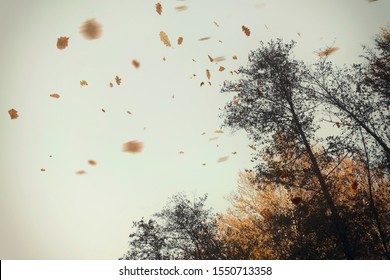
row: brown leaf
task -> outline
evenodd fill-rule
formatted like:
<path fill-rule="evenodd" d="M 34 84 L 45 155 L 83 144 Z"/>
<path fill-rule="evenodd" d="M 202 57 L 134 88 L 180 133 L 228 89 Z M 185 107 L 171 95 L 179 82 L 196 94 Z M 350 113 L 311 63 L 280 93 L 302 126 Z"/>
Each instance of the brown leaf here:
<path fill-rule="evenodd" d="M 80 32 L 86 39 L 91 40 L 97 39 L 101 36 L 102 32 L 102 25 L 99 23 L 94 19 L 90 19 L 84 22 L 84 23 L 80 28 Z"/>
<path fill-rule="evenodd" d="M 102 110 L 101 108 L 102 112 L 106 112 L 102 107 Z"/>
<path fill-rule="evenodd" d="M 217 160 L 218 163 L 223 162 L 228 160 L 229 156 L 225 156 L 220 158 Z"/>
<path fill-rule="evenodd" d="M 291 198 L 292 203 L 295 205 L 297 205 L 302 202 L 302 198 L 300 197 L 293 197 L 295 198 Z"/>
<path fill-rule="evenodd" d="M 179 151 L 179 154 L 184 154 L 184 151 Z"/>
<path fill-rule="evenodd" d="M 218 23 L 215 21 L 214 20 L 214 24 L 218 27 L 220 27 Z"/>
<path fill-rule="evenodd" d="M 225 70 L 226 69 L 222 66 L 220 66 L 219 68 L 219 72 L 220 70 L 221 72 Z"/>
<path fill-rule="evenodd" d="M 94 166 L 97 165 L 96 161 L 92 160 L 88 160 L 88 162 L 89 164 Z"/>
<path fill-rule="evenodd" d="M 209 54 L 208 57 L 210 61 L 211 62 L 215 61 L 214 60 Z"/>
<path fill-rule="evenodd" d="M 19 117 L 18 112 L 14 109 L 10 109 L 8 112 L 10 116 L 11 119 L 15 119 Z"/>
<path fill-rule="evenodd" d="M 202 82 L 201 81 L 200 86 L 203 86 L 204 84 L 204 82 Z"/>
<path fill-rule="evenodd" d="M 161 59 L 164 61 L 166 61 L 166 58 L 164 57 Z"/>
<path fill-rule="evenodd" d="M 251 32 L 250 33 L 250 29 L 247 27 L 243 25 L 242 27 L 242 31 L 246 34 L 245 35 L 249 37 Z"/>
<path fill-rule="evenodd" d="M 110 87 L 113 87 L 113 83 L 111 81 L 109 84 Z"/>
<path fill-rule="evenodd" d="M 236 55 L 235 54 L 232 58 L 233 60 L 237 60 L 238 59 Z"/>
<path fill-rule="evenodd" d="M 78 175 L 86 174 L 86 171 L 82 170 L 78 171 L 75 173 Z"/>
<path fill-rule="evenodd" d="M 180 45 L 181 45 L 183 41 L 183 37 L 178 37 L 177 44 Z"/>
<path fill-rule="evenodd" d="M 140 62 L 139 62 L 136 60 L 132 60 L 132 63 L 135 68 L 139 68 L 140 66 Z"/>
<path fill-rule="evenodd" d="M 47 171 L 43 168 L 41 168 L 40 171 L 45 172 L 43 171 Z"/>
<path fill-rule="evenodd" d="M 332 48 L 328 48 L 323 51 L 322 50 L 319 54 L 319 56 L 328 56 L 332 54 L 338 50 L 340 49 L 337 47 L 330 47 Z"/>
<path fill-rule="evenodd" d="M 60 98 L 60 95 L 56 93 L 52 93 L 54 94 L 50 94 L 50 97 L 56 98 L 56 99 Z"/>
<path fill-rule="evenodd" d="M 160 39 L 167 47 L 171 47 L 171 44 L 167 34 L 163 31 L 161 31 L 160 34 Z"/>
<path fill-rule="evenodd" d="M 335 124 L 339 129 L 340 127 L 340 123 L 339 122 L 335 122 Z"/>
<path fill-rule="evenodd" d="M 143 147 L 143 143 L 136 140 L 134 140 L 123 144 L 122 149 L 122 151 L 127 152 L 134 153 L 138 153 L 142 151 Z"/>
<path fill-rule="evenodd" d="M 178 11 L 184 11 L 188 9 L 188 6 L 182 5 L 184 6 L 181 6 L 175 7 L 175 10 Z"/>
<path fill-rule="evenodd" d="M 66 49 L 64 48 L 68 47 L 68 43 L 69 37 L 59 37 L 57 40 L 57 48 L 61 50 Z"/>
<path fill-rule="evenodd" d="M 162 13 L 162 7 L 161 3 L 156 3 L 155 6 L 156 11 L 160 16 Z"/>
<path fill-rule="evenodd" d="M 212 37 L 205 37 L 198 39 L 198 41 L 203 41 L 208 40 Z"/>
<path fill-rule="evenodd" d="M 131 115 L 133 114 L 129 111 L 126 112 Z"/>
<path fill-rule="evenodd" d="M 206 69 L 206 75 L 209 80 L 210 80 L 210 76 L 211 77 L 209 69 Z"/>
<path fill-rule="evenodd" d="M 117 77 L 116 75 L 115 80 L 118 86 L 119 85 L 121 84 L 121 79 L 118 75 Z"/>
<path fill-rule="evenodd" d="M 88 86 L 88 82 L 85 80 L 81 80 L 80 83 L 81 86 Z"/>

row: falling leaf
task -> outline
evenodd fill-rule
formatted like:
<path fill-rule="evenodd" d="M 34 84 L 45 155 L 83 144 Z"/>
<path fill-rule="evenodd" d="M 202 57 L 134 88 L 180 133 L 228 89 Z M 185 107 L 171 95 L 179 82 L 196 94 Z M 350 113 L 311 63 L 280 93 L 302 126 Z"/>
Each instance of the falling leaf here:
<path fill-rule="evenodd" d="M 200 135 L 205 135 L 207 133 L 204 132 Z"/>
<path fill-rule="evenodd" d="M 192 59 L 192 62 L 193 60 L 196 64 L 196 60 Z"/>
<path fill-rule="evenodd" d="M 236 105 L 238 105 L 240 100 L 241 99 L 237 98 L 233 100 L 233 103 Z"/>
<path fill-rule="evenodd" d="M 131 115 L 133 114 L 129 111 L 126 112 Z"/>
<path fill-rule="evenodd" d="M 340 123 L 339 122 L 335 122 L 335 124 L 339 129 L 340 127 Z"/>
<path fill-rule="evenodd" d="M 102 112 L 106 112 L 102 107 L 102 110 L 101 108 Z"/>
<path fill-rule="evenodd" d="M 160 39 L 167 47 L 171 47 L 171 43 L 170 42 L 167 34 L 163 31 L 161 31 L 160 34 Z"/>
<path fill-rule="evenodd" d="M 14 109 L 10 109 L 8 112 L 10 116 L 11 119 L 15 119 L 19 117 L 18 112 Z"/>
<path fill-rule="evenodd" d="M 56 93 L 52 93 L 54 94 L 50 94 L 50 97 L 56 98 L 56 99 L 60 98 L 60 95 Z"/>
<path fill-rule="evenodd" d="M 226 69 L 222 66 L 220 66 L 219 68 L 219 72 L 220 70 L 221 72 L 225 70 Z"/>
<path fill-rule="evenodd" d="M 203 41 L 208 40 L 212 37 L 205 37 L 198 39 L 198 41 Z"/>
<path fill-rule="evenodd" d="M 81 80 L 80 83 L 81 86 L 88 86 L 88 85 L 87 81 L 83 80 Z"/>
<path fill-rule="evenodd" d="M 203 86 L 204 84 L 204 82 L 202 82 L 201 81 L 200 86 Z"/>
<path fill-rule="evenodd" d="M 183 37 L 178 37 L 177 44 L 180 45 L 181 45 L 183 41 Z"/>
<path fill-rule="evenodd" d="M 97 39 L 101 36 L 102 32 L 102 25 L 99 23 L 94 19 L 90 19 L 84 22 L 84 23 L 80 28 L 80 32 L 86 39 L 91 40 Z"/>
<path fill-rule="evenodd" d="M 211 77 L 209 69 L 206 69 L 206 75 L 209 80 L 210 80 L 210 76 Z"/>
<path fill-rule="evenodd" d="M 223 43 L 221 42 L 223 41 L 219 40 L 220 43 Z"/>
<path fill-rule="evenodd" d="M 214 60 L 209 54 L 208 57 L 210 61 L 211 62 L 215 61 Z"/>
<path fill-rule="evenodd" d="M 250 36 L 250 32 L 249 28 L 243 25 L 242 27 L 242 31 L 246 34 L 245 35 L 249 37 Z"/>
<path fill-rule="evenodd" d="M 164 61 L 166 61 L 166 58 L 164 57 L 161 59 Z"/>
<path fill-rule="evenodd" d="M 158 4 L 155 4 L 156 11 L 160 16 L 162 13 L 162 7 L 161 3 L 157 3 Z"/>
<path fill-rule="evenodd" d="M 300 197 L 293 197 L 295 198 L 291 198 L 292 203 L 295 205 L 297 205 L 302 202 L 302 198 Z"/>
<path fill-rule="evenodd" d="M 62 50 L 66 48 L 67 46 L 68 48 L 68 43 L 69 37 L 59 37 L 57 40 L 57 48 L 60 50 Z"/>
<path fill-rule="evenodd" d="M 225 60 L 225 57 L 224 56 L 220 56 L 213 59 L 215 62 L 220 62 Z"/>
<path fill-rule="evenodd" d="M 132 140 L 134 141 L 130 141 L 122 145 L 122 151 L 127 152 L 134 153 L 138 153 L 142 151 L 143 147 L 143 143 L 136 140 Z"/>
<path fill-rule="evenodd" d="M 220 137 L 212 137 L 207 140 L 212 141 L 219 139 L 218 138 Z"/>
<path fill-rule="evenodd" d="M 235 152 L 232 152 L 233 155 L 237 154 L 237 152 L 233 151 Z"/>
<path fill-rule="evenodd" d="M 214 133 L 220 133 L 218 134 L 224 133 L 223 130 L 217 129 L 219 130 L 215 130 Z"/>
<path fill-rule="evenodd" d="M 344 125 L 346 126 L 350 126 L 352 125 L 348 122 L 345 122 Z"/>
<path fill-rule="evenodd" d="M 184 11 L 188 9 L 188 7 L 184 5 L 182 6 L 175 7 L 175 10 L 178 11 Z"/>
<path fill-rule="evenodd" d="M 355 179 L 354 181 L 351 185 L 351 189 L 354 190 L 356 190 L 358 185 L 358 183 Z"/>
<path fill-rule="evenodd" d="M 121 83 L 121 78 L 118 76 L 116 76 L 115 79 L 117 85 L 120 85 Z"/>
<path fill-rule="evenodd" d="M 214 20 L 214 24 L 218 27 L 220 27 L 218 23 L 215 21 Z"/>
<path fill-rule="evenodd" d="M 179 151 L 179 154 L 184 154 L 184 151 Z"/>
<path fill-rule="evenodd" d="M 40 171 L 45 172 L 43 171 L 47 171 L 43 168 L 41 168 Z"/>
<path fill-rule="evenodd" d="M 82 170 L 78 171 L 75 173 L 78 175 L 86 174 L 86 171 Z"/>
<path fill-rule="evenodd" d="M 202 163 L 202 166 L 206 166 L 206 163 Z"/>
<path fill-rule="evenodd" d="M 235 54 L 232 58 L 233 60 L 237 60 L 238 59 L 236 55 Z"/>
<path fill-rule="evenodd" d="M 92 160 L 88 160 L 88 162 L 89 164 L 94 166 L 97 165 L 96 161 Z"/>
<path fill-rule="evenodd" d="M 248 145 L 250 148 L 256 151 L 256 147 L 253 145 Z"/>
<path fill-rule="evenodd" d="M 332 54 L 338 50 L 340 49 L 337 47 L 330 47 L 332 48 L 328 48 L 323 51 L 322 50 L 319 54 L 319 56 L 328 56 Z"/>
<path fill-rule="evenodd" d="M 267 25 L 265 23 L 264 25 L 268 31 L 268 29 L 269 29 Z"/>
<path fill-rule="evenodd" d="M 111 81 L 109 84 L 110 87 L 113 87 L 113 83 Z"/>
<path fill-rule="evenodd" d="M 132 64 L 135 68 L 139 68 L 140 66 L 140 62 L 139 62 L 136 60 L 132 60 Z"/>
<path fill-rule="evenodd" d="M 220 158 L 217 160 L 218 163 L 223 162 L 228 160 L 229 156 L 225 156 Z"/>
<path fill-rule="evenodd" d="M 375 2 L 379 0 L 366 0 L 370 3 Z"/>
<path fill-rule="evenodd" d="M 209 86 L 211 86 L 212 85 L 210 81 L 208 81 Z"/>
<path fill-rule="evenodd" d="M 301 33 L 299 32 L 296 34 L 300 37 L 301 37 Z"/>

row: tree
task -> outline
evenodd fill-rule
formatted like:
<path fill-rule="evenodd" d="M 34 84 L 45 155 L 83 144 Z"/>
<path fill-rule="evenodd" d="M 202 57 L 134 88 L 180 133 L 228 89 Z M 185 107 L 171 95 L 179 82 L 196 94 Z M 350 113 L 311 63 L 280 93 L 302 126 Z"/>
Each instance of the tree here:
<path fill-rule="evenodd" d="M 330 193 L 330 187 L 327 182 L 312 148 L 319 140 L 315 134 L 319 127 L 315 122 L 315 113 L 320 103 L 311 97 L 312 92 L 305 87 L 305 74 L 307 70 L 303 63 L 291 58 L 291 51 L 295 43 L 285 44 L 280 40 L 270 42 L 267 46 L 262 43 L 259 49 L 249 54 L 249 66 L 241 67 L 239 71 L 242 77 L 239 81 L 225 82 L 221 92 L 238 92 L 234 99 L 241 102 L 232 101 L 227 104 L 226 111 L 223 115 L 224 119 L 224 125 L 236 129 L 245 129 L 252 140 L 267 147 L 272 147 L 275 137 L 281 135 L 292 145 L 295 154 L 307 156 L 309 160 L 310 168 L 306 170 L 308 175 L 313 175 L 316 179 L 317 190 L 321 192 L 324 202 L 330 210 L 336 240 L 341 246 L 346 257 L 352 260 L 355 256 L 347 233 L 346 222 L 342 219 Z M 261 164 L 257 167 L 259 174 L 263 176 L 272 176 L 278 180 L 280 176 L 267 172 L 267 167 Z"/>
<path fill-rule="evenodd" d="M 124 255 L 123 259 L 219 259 L 226 258 L 223 246 L 217 238 L 216 215 L 204 207 L 208 195 L 195 199 L 192 203 L 183 193 L 172 196 L 168 204 L 159 212 L 154 215 L 155 219 L 150 219 L 147 223 L 143 219 L 133 224 L 136 229 L 135 233 L 130 234 L 130 247 L 128 252 Z"/>

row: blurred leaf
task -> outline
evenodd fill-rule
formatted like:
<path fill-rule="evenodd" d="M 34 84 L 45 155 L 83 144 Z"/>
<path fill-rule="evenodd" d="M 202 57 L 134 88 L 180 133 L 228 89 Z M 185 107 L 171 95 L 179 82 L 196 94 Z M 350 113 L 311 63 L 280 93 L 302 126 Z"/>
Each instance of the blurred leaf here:
<path fill-rule="evenodd" d="M 115 79 L 117 85 L 120 85 L 121 83 L 121 78 L 118 76 L 116 76 Z"/>
<path fill-rule="evenodd" d="M 226 69 L 222 66 L 220 66 L 219 68 L 219 72 L 220 70 L 221 72 L 225 70 Z"/>
<path fill-rule="evenodd" d="M 156 5 L 155 3 L 155 8 L 157 13 L 160 15 L 162 14 L 162 7 L 161 3 L 157 3 Z"/>
<path fill-rule="evenodd" d="M 203 41 L 208 40 L 212 37 L 205 37 L 198 39 L 198 41 Z"/>
<path fill-rule="evenodd" d="M 122 145 L 122 151 L 127 152 L 134 153 L 138 153 L 142 151 L 144 145 L 143 144 L 143 143 L 136 140 L 132 140 L 134 141 L 130 141 Z"/>
<path fill-rule="evenodd" d="M 60 98 L 60 95 L 56 93 L 52 93 L 54 94 L 50 94 L 50 97 L 56 98 L 56 99 Z"/>
<path fill-rule="evenodd" d="M 132 63 L 135 68 L 139 68 L 140 67 L 140 63 L 136 60 L 132 60 Z"/>
<path fill-rule="evenodd" d="M 223 162 L 228 160 L 229 156 L 223 156 L 225 157 L 220 157 L 217 161 L 218 163 Z"/>
<path fill-rule="evenodd" d="M 81 80 L 80 83 L 81 86 L 88 86 L 88 85 L 87 81 L 83 80 Z"/>
<path fill-rule="evenodd" d="M 184 6 L 181 6 L 175 7 L 175 10 L 178 11 L 184 11 L 188 9 L 188 6 L 182 5 Z"/>
<path fill-rule="evenodd" d="M 86 174 L 86 171 L 82 170 L 78 171 L 75 173 L 78 175 Z"/>
<path fill-rule="evenodd" d="M 338 50 L 340 49 L 336 47 L 330 47 L 332 48 L 328 48 L 323 51 L 322 50 L 319 54 L 319 56 L 328 56 L 332 54 Z"/>
<path fill-rule="evenodd" d="M 178 37 L 177 44 L 180 45 L 181 45 L 183 41 L 183 37 Z"/>
<path fill-rule="evenodd" d="M 206 69 L 206 75 L 209 80 L 210 80 L 210 76 L 211 77 L 209 69 Z"/>
<path fill-rule="evenodd" d="M 10 116 L 11 119 L 15 119 L 19 117 L 18 112 L 14 109 L 10 109 L 8 112 Z"/>
<path fill-rule="evenodd" d="M 85 21 L 83 25 L 81 26 L 80 31 L 80 32 L 86 39 L 91 40 L 97 39 L 101 36 L 102 32 L 102 25 L 99 23 L 94 19 L 90 19 L 86 21 Z"/>
<path fill-rule="evenodd" d="M 96 161 L 92 160 L 88 160 L 88 162 L 89 164 L 94 166 L 97 165 Z"/>

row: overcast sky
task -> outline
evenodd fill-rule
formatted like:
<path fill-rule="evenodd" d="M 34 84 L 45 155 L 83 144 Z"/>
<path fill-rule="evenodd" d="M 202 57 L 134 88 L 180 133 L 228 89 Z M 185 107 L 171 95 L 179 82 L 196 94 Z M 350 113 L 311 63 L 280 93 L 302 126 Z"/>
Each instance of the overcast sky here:
<path fill-rule="evenodd" d="M 0 134 L 0 259 L 118 259 L 127 249 L 131 222 L 150 215 L 163 207 L 171 195 L 183 191 L 191 197 L 209 194 L 208 205 L 221 212 L 229 206 L 224 197 L 235 189 L 239 171 L 252 167 L 250 143 L 243 132 L 233 134 L 227 129 L 221 134 L 213 133 L 221 126 L 220 109 L 234 96 L 220 93 L 220 86 L 224 80 L 237 79 L 229 72 L 247 63 L 248 52 L 257 48 L 260 42 L 278 38 L 298 41 L 294 53 L 296 57 L 310 63 L 315 61 L 319 50 L 334 46 L 340 49 L 330 57 L 337 64 L 358 62 L 362 44 L 369 45 L 380 28 L 389 24 L 390 1 L 369 2 L 364 0 L 300 1 L 279 0 L 217 1 L 204 0 L 160 1 L 163 9 L 160 16 L 155 9 L 156 1 L 99 1 L 9 0 L 0 2 Z M 79 31 L 82 24 L 93 17 L 103 26 L 102 37 L 88 41 Z M 143 151 L 135 154 L 122 151 L 122 144 L 133 140 L 144 142 Z M 60 51 L 56 46 L 57 37 L 69 37 L 68 47 Z M 172 47 L 167 47 L 160 40 L 160 30 L 168 34 Z M 11 109 L 18 111 L 19 118 L 12 120 L 7 112 Z M 211 63 L 208 56 L 215 57 L 225 56 L 225 60 Z M 243 24 L 251 30 L 249 38 L 242 30 Z M 117 75 L 123 80 L 119 86 L 114 82 Z M 141 64 L 138 69 L 131 64 L 135 59 Z M 177 45 L 177 37 L 183 37 L 183 44 Z M 80 86 L 80 80 L 88 81 L 88 86 Z M 210 87 L 205 70 L 210 70 Z M 174 8 L 184 5 L 188 8 L 181 11 Z M 219 158 L 228 156 L 227 161 L 217 162 Z M 58 99 L 49 96 L 54 93 L 61 95 Z M 88 164 L 89 159 L 97 162 L 95 166 Z M 87 173 L 79 175 L 75 173 L 82 170 Z M 206 36 L 211 39 L 198 41 Z M 221 65 L 227 69 L 219 71 Z"/>

